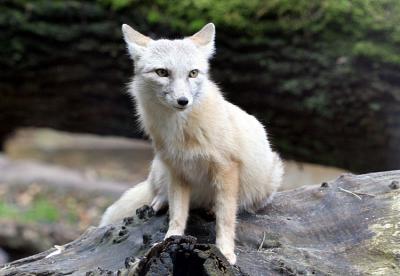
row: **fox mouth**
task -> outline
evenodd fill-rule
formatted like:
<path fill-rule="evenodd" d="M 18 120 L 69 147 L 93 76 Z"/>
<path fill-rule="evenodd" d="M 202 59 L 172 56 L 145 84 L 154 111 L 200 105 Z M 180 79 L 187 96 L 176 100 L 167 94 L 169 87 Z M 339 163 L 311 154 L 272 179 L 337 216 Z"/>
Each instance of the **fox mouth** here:
<path fill-rule="evenodd" d="M 174 106 L 174 108 L 180 111 L 182 111 L 186 109 L 188 107 L 182 107 Z"/>
<path fill-rule="evenodd" d="M 190 106 L 191 105 L 182 106 L 176 105 L 172 105 L 172 106 L 175 110 L 182 111 L 183 111 L 189 108 Z"/>

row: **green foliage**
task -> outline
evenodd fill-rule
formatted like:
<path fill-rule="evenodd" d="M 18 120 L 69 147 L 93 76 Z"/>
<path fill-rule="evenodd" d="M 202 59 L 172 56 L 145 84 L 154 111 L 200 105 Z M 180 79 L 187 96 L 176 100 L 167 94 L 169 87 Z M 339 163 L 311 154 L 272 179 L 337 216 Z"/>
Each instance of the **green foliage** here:
<path fill-rule="evenodd" d="M 235 0 L 227 1 L 205 0 L 191 0 L 171 1 L 165 0 L 145 1 L 123 0 L 98 0 L 104 5 L 109 6 L 114 9 L 124 9 L 128 11 L 135 9 L 145 11 L 148 24 L 162 24 L 180 32 L 189 33 L 196 31 L 207 22 L 212 21 L 221 29 L 231 29 L 237 32 L 255 39 L 259 37 L 272 37 L 279 33 L 288 35 L 301 34 L 304 39 L 317 39 L 333 43 L 332 48 L 348 55 L 368 57 L 389 63 L 400 64 L 400 48 L 398 44 L 400 40 L 400 1 L 396 0 L 323 0 L 319 1 L 301 0 L 296 1 L 288 0 L 271 0 L 267 1 L 257 0 Z M 390 46 L 378 45 L 381 39 L 387 41 Z"/>
<path fill-rule="evenodd" d="M 206 0 L 182 0 L 178 1 L 160 0 L 149 1 L 137 0 L 97 0 L 98 7 L 94 8 L 84 1 L 45 1 L 19 0 L 13 2 L 24 7 L 25 10 L 16 10 L 0 5 L 0 25 L 6 25 L 37 34 L 67 39 L 77 33 L 73 25 L 68 32 L 60 31 L 57 25 L 42 24 L 38 22 L 34 24 L 30 23 L 28 15 L 48 14 L 51 9 L 53 14 L 69 12 L 73 18 L 80 10 L 90 8 L 92 16 L 104 16 L 111 10 L 126 15 L 136 21 L 139 14 L 148 25 L 161 25 L 179 33 L 190 34 L 197 30 L 206 23 L 211 21 L 215 23 L 218 29 L 239 34 L 238 40 L 268 41 L 272 43 L 278 38 L 286 37 L 292 41 L 284 41 L 284 44 L 292 43 L 297 44 L 317 42 L 324 51 L 352 57 L 366 57 L 377 61 L 400 64 L 400 0 L 322 0 L 318 1 L 302 0 L 295 1 L 291 0 L 232 0 L 228 1 Z M 25 45 L 16 39 L 10 42 L 0 42 L 0 48 L 12 47 L 11 59 L 19 61 L 22 57 Z"/>
<path fill-rule="evenodd" d="M 19 211 L 16 207 L 10 204 L 0 201 L 0 217 L 2 218 L 6 218 L 15 219 L 18 217 Z"/>
<path fill-rule="evenodd" d="M 23 215 L 24 219 L 28 221 L 39 221 L 54 222 L 58 220 L 60 215 L 59 214 L 57 206 L 51 202 L 45 199 L 37 199 L 39 200 L 35 201 L 31 209 L 27 210 Z"/>
<path fill-rule="evenodd" d="M 128 6 L 133 3 L 134 3 L 134 0 L 98 0 L 101 4 L 112 7 L 114 10 L 118 10 Z"/>
<path fill-rule="evenodd" d="M 396 64 L 400 64 L 400 54 L 399 49 L 393 48 L 395 47 L 389 44 L 379 43 L 375 43 L 371 41 L 361 41 L 356 43 L 355 44 L 353 50 L 354 54 L 358 56 L 364 56 L 368 57 L 385 62 L 390 63 Z"/>
<path fill-rule="evenodd" d="M 58 208 L 55 204 L 48 200 L 41 198 L 39 198 L 28 208 L 24 210 L 19 207 L 8 202 L 0 201 L 0 217 L 25 222 L 54 222 L 58 220 L 60 216 Z"/>

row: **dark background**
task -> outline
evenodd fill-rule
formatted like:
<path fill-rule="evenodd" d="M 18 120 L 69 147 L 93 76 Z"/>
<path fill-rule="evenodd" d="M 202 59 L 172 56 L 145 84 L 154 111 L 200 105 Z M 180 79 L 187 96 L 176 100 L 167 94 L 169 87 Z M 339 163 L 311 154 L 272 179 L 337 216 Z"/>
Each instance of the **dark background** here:
<path fill-rule="evenodd" d="M 318 1 L 300 0 L 196 1 L 192 0 L 174 1 L 157 0 L 151 1 L 108 0 L 86 1 L 10 1 L 0 1 L 0 144 L 17 128 L 24 126 L 49 127 L 69 131 L 135 137 L 141 136 L 134 120 L 133 107 L 125 87 L 133 71 L 131 62 L 126 53 L 120 29 L 121 23 L 126 23 L 149 36 L 174 38 L 192 34 L 208 22 L 215 22 L 217 29 L 217 52 L 212 64 L 212 77 L 223 89 L 228 99 L 258 117 L 267 127 L 274 146 L 285 158 L 337 166 L 356 172 L 365 172 L 400 168 L 400 2 L 396 0 L 324 0 Z"/>

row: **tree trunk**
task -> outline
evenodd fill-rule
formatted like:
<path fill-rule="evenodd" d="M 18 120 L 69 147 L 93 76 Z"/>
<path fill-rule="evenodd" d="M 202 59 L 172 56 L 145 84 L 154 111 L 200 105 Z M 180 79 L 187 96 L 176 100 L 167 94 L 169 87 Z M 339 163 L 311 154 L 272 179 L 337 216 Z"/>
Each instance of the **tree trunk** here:
<path fill-rule="evenodd" d="M 228 99 L 259 118 L 265 123 L 278 150 L 287 158 L 336 166 L 359 172 L 397 169 L 400 162 L 400 150 L 398 143 L 400 136 L 400 71 L 398 66 L 390 66 L 372 58 L 368 59 L 354 58 L 346 55 L 346 48 L 318 36 L 307 36 L 304 31 L 285 33 L 273 29 L 259 37 L 253 37 L 224 26 L 217 26 L 217 51 L 211 76 L 225 89 Z M 135 3 L 135 7 L 115 11 L 95 1 L 18 1 L 4 0 L 0 7 L 0 99 L 0 142 L 18 126 L 43 126 L 72 131 L 119 135 L 134 137 L 141 135 L 134 121 L 133 109 L 130 97 L 125 93 L 127 84 L 133 72 L 131 62 L 126 53 L 120 30 L 121 22 L 129 23 L 148 35 L 172 36 L 181 31 L 166 25 L 147 23 L 146 11 L 151 8 L 144 2 Z M 337 41 L 344 41 L 350 38 L 344 33 Z"/>
<path fill-rule="evenodd" d="M 192 212 L 189 219 L 186 234 L 196 237 L 174 237 L 162 242 L 167 227 L 168 215 L 154 215 L 152 209 L 144 207 L 136 211 L 137 216 L 126 218 L 121 223 L 100 228 L 92 228 L 76 240 L 58 249 L 53 249 L 6 265 L 0 271 L 0 275 L 199 275 L 374 275 L 378 273 L 385 275 L 398 275 L 400 271 L 399 249 L 400 191 L 399 187 L 400 171 L 393 171 L 355 176 L 351 175 L 343 175 L 336 180 L 319 186 L 309 187 L 278 193 L 271 204 L 254 214 L 240 214 L 237 221 L 236 252 L 238 259 L 237 264 L 232 267 L 213 245 L 215 238 L 215 223 L 212 217 L 199 211 Z"/>

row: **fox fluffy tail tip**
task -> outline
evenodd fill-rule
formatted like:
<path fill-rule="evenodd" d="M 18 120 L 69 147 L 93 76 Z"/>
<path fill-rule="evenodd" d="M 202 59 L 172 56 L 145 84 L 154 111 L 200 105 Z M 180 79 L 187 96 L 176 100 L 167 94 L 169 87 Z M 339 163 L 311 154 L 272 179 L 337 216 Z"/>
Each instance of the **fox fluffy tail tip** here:
<path fill-rule="evenodd" d="M 149 205 L 153 198 L 153 193 L 149 184 L 148 181 L 144 181 L 135 186 L 124 193 L 120 199 L 107 208 L 101 219 L 99 227 L 102 227 L 114 223 L 121 221 L 123 218 L 133 216 L 136 209 L 140 208 L 144 205 Z"/>

